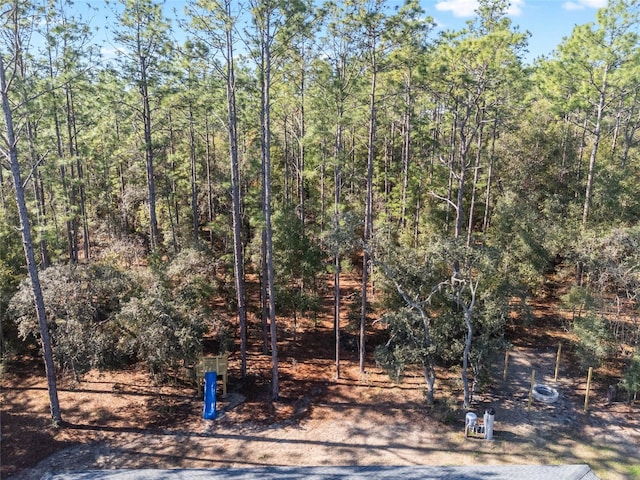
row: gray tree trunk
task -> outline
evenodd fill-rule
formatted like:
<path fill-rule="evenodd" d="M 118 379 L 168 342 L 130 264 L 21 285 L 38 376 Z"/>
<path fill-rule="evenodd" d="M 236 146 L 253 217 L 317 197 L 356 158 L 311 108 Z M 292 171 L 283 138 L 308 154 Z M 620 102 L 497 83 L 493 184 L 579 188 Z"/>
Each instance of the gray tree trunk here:
<path fill-rule="evenodd" d="M 153 252 L 158 246 L 159 240 L 156 210 L 155 175 L 154 172 L 154 160 L 151 129 L 151 113 L 150 102 L 147 79 L 146 62 L 145 57 L 140 57 L 140 90 L 143 106 L 144 139 L 145 145 L 145 154 L 146 170 L 148 190 L 148 202 L 150 229 L 150 247 Z"/>
<path fill-rule="evenodd" d="M 335 244 L 334 261 L 334 317 L 335 339 L 335 355 L 336 379 L 340 379 L 340 337 L 341 333 L 340 324 L 340 309 L 341 303 L 340 288 L 341 258 L 339 246 Z M 342 148 L 342 126 L 339 124 L 336 130 L 334 169 L 334 232 L 337 234 L 339 230 L 341 193 L 342 181 L 341 161 L 340 157 Z"/>
<path fill-rule="evenodd" d="M 595 171 L 595 167 L 599 143 L 601 136 L 602 119 L 606 101 L 607 81 L 607 76 L 609 68 L 609 64 L 604 69 L 602 84 L 600 91 L 599 99 L 597 109 L 596 119 L 593 143 L 591 151 L 589 163 L 587 181 L 585 191 L 585 196 L 582 221 L 583 228 L 587 223 L 590 211 L 590 207 Z"/>
<path fill-rule="evenodd" d="M 272 199 L 271 186 L 271 158 L 270 151 L 271 137 L 270 114 L 271 60 L 271 53 L 270 46 L 273 39 L 270 30 L 270 16 L 268 12 L 263 26 L 262 37 L 262 73 L 263 77 L 262 92 L 262 113 L 263 117 L 262 134 L 262 151 L 264 170 L 264 205 L 263 203 L 266 235 L 267 284 L 269 301 L 269 309 L 272 364 L 272 399 L 277 401 L 279 394 L 278 358 L 276 317 L 275 304 L 275 285 L 273 259 L 273 239 L 271 219 L 271 203 Z"/>
<path fill-rule="evenodd" d="M 456 289 L 456 295 L 455 300 L 459 308 L 461 308 L 464 314 L 464 320 L 466 329 L 465 340 L 465 346 L 463 352 L 461 378 L 463 383 L 464 397 L 464 409 L 470 408 L 471 397 L 468 379 L 468 373 L 469 357 L 473 339 L 473 316 L 475 307 L 476 295 L 479 279 L 474 283 L 473 279 L 470 274 L 468 287 L 467 285 L 465 280 L 458 277 L 458 271 L 454 268 L 454 275 L 451 282 L 454 289 Z M 463 291 L 465 287 L 469 288 L 470 294 L 470 299 L 468 305 L 464 303 L 462 296 Z"/>
<path fill-rule="evenodd" d="M 364 231 L 363 238 L 364 242 L 363 259 L 362 284 L 362 299 L 360 329 L 359 360 L 360 373 L 364 373 L 365 369 L 365 353 L 367 306 L 367 292 L 370 262 L 369 246 L 373 231 L 373 175 L 375 151 L 376 125 L 376 91 L 377 71 L 376 56 L 375 52 L 376 44 L 375 32 L 372 35 L 370 49 L 372 74 L 370 90 L 368 154 L 367 155 L 367 178 L 364 226 Z"/>
<path fill-rule="evenodd" d="M 27 210 L 24 192 L 18 159 L 17 141 L 13 124 L 12 113 L 9 100 L 3 55 L 0 52 L 0 92 L 3 112 L 5 120 L 7 145 L 6 150 L 10 164 L 10 168 L 13 180 L 20 222 L 20 228 L 25 257 L 33 292 L 36 311 L 41 337 L 50 404 L 50 410 L 53 422 L 58 425 L 62 423 L 62 419 L 57 390 L 56 375 L 50 336 L 47 323 L 44 301 L 39 278 L 31 236 L 31 228 Z"/>
<path fill-rule="evenodd" d="M 228 126 L 231 168 L 234 251 L 234 267 L 236 292 L 240 329 L 241 355 L 241 377 L 246 378 L 246 324 L 247 320 L 246 313 L 244 285 L 244 264 L 241 233 L 241 213 L 239 167 L 237 130 L 237 119 L 235 89 L 235 80 L 232 25 L 227 22 L 226 35 L 226 81 L 228 116 Z M 224 6 L 227 17 L 231 19 L 231 0 L 225 0 Z"/>
<path fill-rule="evenodd" d="M 193 242 L 197 242 L 199 237 L 199 219 L 198 198 L 197 175 L 197 166 L 196 139 L 193 112 L 191 105 L 189 108 L 189 132 L 190 154 L 190 173 L 191 195 L 192 225 Z"/>

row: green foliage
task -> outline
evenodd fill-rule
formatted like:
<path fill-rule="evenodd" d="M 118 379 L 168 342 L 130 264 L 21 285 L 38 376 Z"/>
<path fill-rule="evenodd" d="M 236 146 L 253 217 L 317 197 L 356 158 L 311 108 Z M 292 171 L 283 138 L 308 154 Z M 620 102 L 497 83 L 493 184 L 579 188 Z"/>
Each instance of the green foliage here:
<path fill-rule="evenodd" d="M 625 299 L 634 310 L 639 306 L 635 296 L 640 284 L 640 228 L 636 227 L 629 228 L 616 228 L 606 232 L 595 230 L 585 232 L 576 248 L 568 258 L 571 262 L 570 265 L 577 265 L 578 279 L 581 285 L 579 290 L 577 286 L 569 292 L 569 297 L 564 299 L 571 305 L 581 305 L 583 309 L 599 309 L 604 312 L 614 309 L 619 299 Z"/>
<path fill-rule="evenodd" d="M 321 298 L 317 295 L 307 292 L 295 287 L 278 287 L 276 290 L 276 306 L 279 313 L 288 313 L 294 316 L 296 322 L 298 315 L 306 315 L 319 313 L 321 309 Z"/>
<path fill-rule="evenodd" d="M 347 314 L 347 320 L 348 322 L 344 330 L 348 333 L 353 333 L 358 332 L 359 334 L 361 320 L 362 310 L 362 294 L 360 291 L 356 291 L 347 298 L 348 303 Z"/>
<path fill-rule="evenodd" d="M 602 362 L 610 357 L 615 352 L 615 339 L 612 334 L 607 321 L 601 317 L 589 313 L 583 317 L 574 319 L 573 330 L 578 338 L 578 342 L 576 352 L 581 368 L 586 370 L 590 367 L 596 367 L 600 366 Z"/>
<path fill-rule="evenodd" d="M 427 364 L 433 352 L 432 348 L 426 341 L 423 321 L 419 314 L 409 308 L 403 308 L 396 311 L 388 312 L 379 321 L 388 329 L 389 341 L 382 345 L 378 345 L 375 350 L 375 358 L 378 365 L 385 370 L 394 381 L 400 382 L 406 370 L 411 366 Z"/>
<path fill-rule="evenodd" d="M 129 361 L 141 361 L 146 363 L 156 378 L 163 379 L 177 366 L 194 363 L 202 348 L 202 337 L 208 327 L 216 326 L 210 320 L 209 302 L 215 288 L 215 262 L 211 262 L 204 250 L 186 249 L 166 264 L 158 264 L 156 272 L 142 270 L 134 277 L 108 262 L 71 266 L 57 265 L 40 273 L 45 303 L 57 361 L 63 369 L 77 376 L 91 368 L 115 367 Z M 25 279 L 11 301 L 9 315 L 15 322 L 20 336 L 37 338 L 38 328 L 29 284 Z"/>
<path fill-rule="evenodd" d="M 634 298 L 634 293 L 640 285 L 640 274 L 638 268 L 640 264 L 640 227 L 631 227 L 629 228 L 615 228 L 605 232 L 597 230 L 588 231 L 584 234 L 571 259 L 576 264 L 581 265 L 581 283 L 594 295 L 601 296 L 606 293 L 613 293 L 623 297 Z"/>
<path fill-rule="evenodd" d="M 566 294 L 562 295 L 560 299 L 565 308 L 571 309 L 574 317 L 581 318 L 584 311 L 590 311 L 596 307 L 596 301 L 587 288 L 579 286 L 573 285 Z"/>
<path fill-rule="evenodd" d="M 331 231 L 328 231 L 323 239 L 325 245 L 328 251 L 332 255 L 348 255 L 356 250 L 360 236 L 358 236 L 358 231 L 362 226 L 362 216 L 352 211 L 347 211 L 339 213 L 338 218 L 333 219 L 334 224 Z"/>
<path fill-rule="evenodd" d="M 88 266 L 53 266 L 41 272 L 40 276 L 45 306 L 57 360 L 62 368 L 77 375 L 86 371 L 90 368 L 107 366 L 120 357 L 113 348 L 117 338 L 110 323 L 112 317 L 130 297 L 137 293 L 138 287 L 128 274 L 108 264 L 92 264 Z M 19 334 L 24 339 L 30 336 L 36 339 L 39 335 L 30 283 L 25 279 L 11 300 L 8 315 L 16 322 Z"/>
<path fill-rule="evenodd" d="M 8 350 L 18 349 L 17 334 L 15 326 L 12 322 L 5 321 L 7 308 L 10 300 L 16 291 L 21 279 L 26 274 L 24 264 L 24 252 L 21 246 L 20 239 L 18 232 L 5 223 L 0 221 L 0 237 L 2 240 L 0 243 L 0 317 L 2 333 L 0 335 L 0 360 Z"/>
<path fill-rule="evenodd" d="M 218 285 L 217 275 L 218 263 L 213 257 L 213 253 L 204 248 L 185 248 L 174 257 L 167 266 L 163 276 L 166 283 L 166 288 L 170 291 L 173 302 L 186 312 L 192 312 L 197 311 L 203 314 L 209 313 L 207 304 L 217 289 Z"/>
<path fill-rule="evenodd" d="M 223 324 L 212 317 L 210 303 L 213 295 L 218 289 L 218 263 L 212 257 L 212 252 L 202 245 L 196 245 L 190 248 L 186 248 L 167 261 L 157 257 L 151 275 L 143 281 L 146 295 L 132 298 L 114 318 L 114 322 L 127 334 L 121 339 L 120 348 L 138 361 L 145 361 L 155 378 L 164 379 L 178 366 L 193 364 L 202 350 L 202 337 L 209 329 L 217 332 L 221 346 L 226 342 L 224 338 L 227 333 Z"/>
<path fill-rule="evenodd" d="M 294 210 L 285 208 L 275 213 L 273 218 L 274 232 L 273 242 L 274 246 L 274 267 L 278 274 L 278 281 L 285 284 L 292 281 L 300 281 L 302 285 L 312 285 L 317 274 L 324 268 L 324 256 L 320 246 L 309 236 L 308 232 L 304 230 L 302 221 L 296 216 Z"/>
<path fill-rule="evenodd" d="M 202 336 L 205 331 L 205 324 L 199 316 L 189 317 L 176 310 L 170 302 L 157 297 L 147 297 L 141 298 L 135 297 L 125 304 L 120 311 L 115 315 L 114 320 L 123 333 L 118 342 L 118 348 L 132 358 L 145 361 L 154 376 L 162 380 L 172 373 L 170 369 L 183 365 L 193 364 L 201 352 Z"/>
<path fill-rule="evenodd" d="M 592 215 L 590 217 L 592 226 L 609 226 L 611 218 L 618 218 L 621 224 L 634 224 L 640 216 L 640 204 L 637 193 L 636 186 L 638 171 L 634 168 L 621 169 L 618 163 L 604 165 L 596 174 L 597 182 L 594 187 Z"/>
<path fill-rule="evenodd" d="M 498 202 L 487 238 L 489 244 L 500 251 L 502 256 L 501 272 L 517 283 L 522 283 L 531 287 L 538 285 L 542 282 L 543 274 L 548 268 L 550 261 L 550 255 L 544 246 L 544 230 L 537 227 L 542 219 L 533 212 L 530 205 L 526 204 L 521 197 L 514 194 L 505 194 Z"/>
<path fill-rule="evenodd" d="M 424 365 L 432 362 L 441 366 L 450 366 L 461 363 L 467 330 L 464 319 L 463 304 L 470 308 L 474 332 L 470 357 L 473 369 L 479 377 L 490 362 L 492 353 L 504 347 L 503 331 L 509 309 L 512 287 L 496 273 L 501 261 L 500 256 L 490 249 L 478 247 L 469 248 L 453 240 L 440 242 L 434 241 L 428 249 L 392 249 L 385 251 L 378 261 L 385 273 L 382 284 L 387 312 L 380 320 L 387 328 L 389 339 L 386 344 L 378 347 L 376 351 L 377 362 L 395 379 L 399 379 L 409 365 Z M 471 282 L 477 286 L 475 290 L 475 304 L 471 293 Z"/>
<path fill-rule="evenodd" d="M 620 385 L 627 391 L 629 398 L 637 392 L 640 391 L 640 349 L 637 349 L 635 353 L 630 361 Z"/>
<path fill-rule="evenodd" d="M 567 266 L 563 278 L 578 281 L 563 300 L 579 319 L 607 318 L 621 310 L 637 319 L 640 282 L 640 228 L 640 160 L 638 2 L 612 0 L 591 25 L 579 25 L 550 56 L 529 67 L 523 64 L 528 34 L 515 27 L 505 0 L 481 0 L 475 15 L 460 31 L 447 31 L 432 41 L 433 22 L 415 0 L 388 10 L 383 1 L 255 4 L 258 9 L 274 6 L 270 132 L 260 132 L 260 81 L 253 54 L 234 57 L 236 111 L 232 120 L 226 107 L 225 27 L 230 26 L 231 42 L 256 47 L 263 21 L 237 30 L 242 5 L 232 2 L 229 13 L 216 1 L 188 2 L 181 24 L 188 36 L 184 45 L 176 45 L 159 1 L 108 2 L 117 11 L 110 27 L 118 58 L 102 64 L 93 60 L 91 30 L 80 17 L 65 15 L 65 4 L 19 2 L 16 28 L 43 35 L 43 46 L 25 43 L 12 64 L 8 61 L 9 93 L 20 135 L 17 140 L 36 246 L 48 251 L 52 262 L 67 261 L 68 251 L 89 246 L 91 266 L 55 267 L 43 271 L 46 302 L 61 364 L 73 371 L 147 357 L 155 372 L 163 368 L 159 358 L 166 353 L 169 367 L 199 347 L 193 341 L 203 322 L 219 332 L 221 344 L 232 343 L 234 329 L 210 318 L 210 296 L 226 291 L 225 308 L 236 308 L 231 278 L 233 241 L 230 209 L 229 126 L 238 134 L 243 246 L 254 253 L 246 272 L 259 271 L 262 216 L 261 133 L 271 139 L 276 307 L 283 311 L 310 312 L 317 308 L 316 283 L 330 256 L 341 261 L 342 273 L 360 268 L 368 146 L 374 154 L 373 230 L 389 244 L 375 255 L 389 267 L 389 278 L 382 279 L 390 340 L 380 360 L 398 375 L 406 366 L 432 360 L 446 366 L 458 363 L 466 334 L 462 307 L 471 301 L 469 285 L 479 279 L 471 360 L 478 368 L 487 362 L 487 353 L 499 348 L 508 302 L 538 292 L 551 268 Z M 24 272 L 16 211 L 9 200 L 12 181 L 0 175 L 0 314 L 3 318 L 3 343 L 36 332 L 28 286 L 17 286 Z M 156 204 L 160 239 L 149 242 L 150 207 Z M 471 247 L 432 238 L 454 231 L 459 238 L 469 236 Z M 459 260 L 466 283 L 451 283 L 453 260 Z M 173 328 L 181 335 L 141 342 L 137 334 L 159 336 Z M 185 247 L 207 234 L 213 250 Z M 368 116 L 375 111 L 375 134 L 369 143 Z M 15 50 L 7 23 L 4 51 Z M 591 206 L 588 225 L 582 225 L 583 205 Z M 586 203 L 586 183 L 592 172 L 593 189 Z M 599 328 L 586 326 L 585 337 L 596 336 Z M 394 281 L 403 288 L 413 306 L 399 294 Z M 370 91 L 373 68 L 376 74 L 375 92 Z M 361 307 L 354 297 L 352 318 Z M 591 151 L 596 169 L 588 169 Z M 120 264 L 137 275 L 120 272 Z M 130 345 L 124 351 L 115 339 Z"/>
<path fill-rule="evenodd" d="M 452 303 L 445 306 L 440 307 L 432 320 L 432 338 L 434 355 L 437 360 L 439 365 L 448 367 L 460 364 L 464 348 L 465 328 L 462 314 Z"/>
<path fill-rule="evenodd" d="M 582 367 L 597 366 L 613 355 L 619 345 L 633 342 L 634 334 L 630 336 L 611 328 L 610 321 L 616 319 L 619 314 L 630 315 L 632 319 L 636 319 L 638 306 L 637 293 L 640 286 L 640 230 L 637 226 L 628 228 L 616 228 L 608 231 L 592 230 L 584 232 L 580 241 L 568 257 L 567 276 L 571 275 L 576 277 L 579 284 L 571 287 L 561 299 L 565 307 L 571 309 L 574 317 L 573 329 L 578 337 L 577 354 Z"/>

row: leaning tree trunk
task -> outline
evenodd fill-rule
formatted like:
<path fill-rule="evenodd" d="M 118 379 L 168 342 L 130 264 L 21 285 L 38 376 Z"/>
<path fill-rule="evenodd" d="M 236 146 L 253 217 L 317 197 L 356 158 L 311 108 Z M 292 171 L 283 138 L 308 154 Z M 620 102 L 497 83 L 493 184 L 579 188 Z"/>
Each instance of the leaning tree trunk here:
<path fill-rule="evenodd" d="M 18 154 L 12 115 L 8 94 L 8 89 L 5 75 L 4 60 L 0 53 L 0 93 L 5 121 L 7 145 L 6 150 L 13 180 L 20 222 L 20 227 L 28 272 L 31 281 L 43 352 L 50 404 L 50 410 L 54 423 L 60 424 L 62 420 L 57 391 L 55 368 L 50 336 L 47 323 L 43 296 L 40 283 L 31 236 L 31 231 L 18 159 Z"/>
<path fill-rule="evenodd" d="M 464 408 L 470 408 L 471 398 L 468 379 L 467 375 L 468 371 L 469 357 L 473 339 L 473 317 L 476 299 L 476 295 L 479 279 L 474 282 L 470 277 L 468 286 L 470 293 L 470 299 L 468 305 L 463 302 L 462 293 L 466 282 L 458 280 L 455 283 L 453 280 L 451 285 L 458 288 L 455 299 L 458 307 L 462 309 L 464 313 L 464 319 L 466 330 L 465 341 L 465 345 L 463 353 L 461 378 L 463 383 L 464 395 Z M 458 272 L 454 268 L 454 279 Z"/>

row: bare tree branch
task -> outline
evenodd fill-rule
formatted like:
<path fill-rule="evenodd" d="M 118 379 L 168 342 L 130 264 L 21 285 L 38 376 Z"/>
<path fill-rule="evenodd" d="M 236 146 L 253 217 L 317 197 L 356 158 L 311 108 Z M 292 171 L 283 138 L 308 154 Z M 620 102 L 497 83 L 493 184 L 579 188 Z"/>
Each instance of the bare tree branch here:
<path fill-rule="evenodd" d="M 29 173 L 26 177 L 23 182 L 23 188 L 25 188 L 31 178 L 34 174 L 37 169 L 44 161 L 49 152 L 48 150 L 46 153 L 42 155 L 40 159 L 32 166 Z"/>
<path fill-rule="evenodd" d="M 432 191 L 430 191 L 429 194 L 434 197 L 447 203 L 451 206 L 457 211 L 458 207 L 456 203 L 449 199 L 445 197 L 439 195 Z"/>

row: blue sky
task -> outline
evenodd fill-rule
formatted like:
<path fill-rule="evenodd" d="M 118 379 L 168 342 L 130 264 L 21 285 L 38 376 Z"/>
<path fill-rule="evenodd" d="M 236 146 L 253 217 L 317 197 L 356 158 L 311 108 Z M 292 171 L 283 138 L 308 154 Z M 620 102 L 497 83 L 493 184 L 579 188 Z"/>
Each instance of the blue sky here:
<path fill-rule="evenodd" d="M 542 55 L 549 55 L 561 42 L 563 38 L 570 35 L 575 25 L 595 22 L 596 12 L 607 4 L 607 0 L 511 0 L 510 16 L 514 25 L 518 25 L 521 31 L 530 31 L 529 52 L 525 60 L 529 62 Z M 478 4 L 477 0 L 419 0 L 428 15 L 434 18 L 441 29 L 459 30 L 464 27 L 466 21 L 472 19 Z M 113 20 L 104 18 L 110 16 L 103 1 L 93 1 L 92 5 L 100 10 L 101 14 L 93 14 L 94 26 Z M 166 15 L 173 17 L 174 10 L 181 14 L 186 0 L 165 0 L 164 10 Z M 389 0 L 390 5 L 402 3 L 402 0 Z M 248 0 L 237 0 L 245 5 Z M 110 48 L 105 46 L 105 54 Z M 82 1 L 81 6 L 86 4 Z"/>
<path fill-rule="evenodd" d="M 549 55 L 561 42 L 563 38 L 570 36 L 574 26 L 591 22 L 595 22 L 596 12 L 607 5 L 607 0 L 511 0 L 510 16 L 514 25 L 518 25 L 522 31 L 528 30 L 531 34 L 529 41 L 529 54 L 526 60 L 531 61 L 542 55 Z M 434 18 L 438 24 L 444 28 L 456 30 L 464 26 L 465 22 L 474 16 L 474 11 L 478 4 L 477 0 L 421 0 L 421 4 L 428 14 Z"/>

